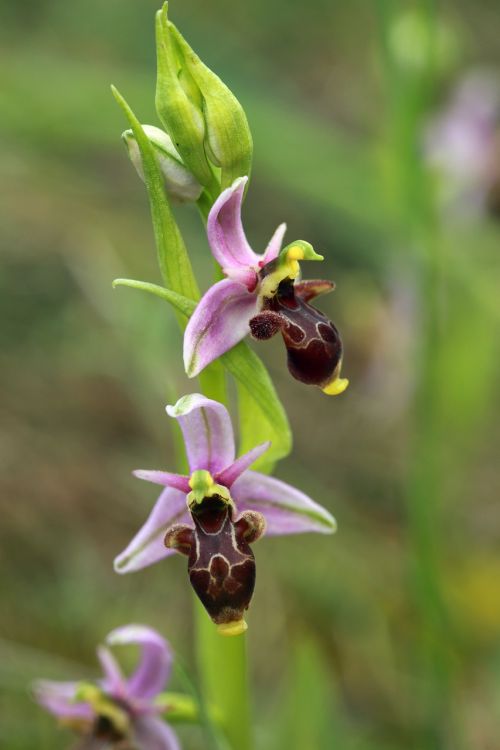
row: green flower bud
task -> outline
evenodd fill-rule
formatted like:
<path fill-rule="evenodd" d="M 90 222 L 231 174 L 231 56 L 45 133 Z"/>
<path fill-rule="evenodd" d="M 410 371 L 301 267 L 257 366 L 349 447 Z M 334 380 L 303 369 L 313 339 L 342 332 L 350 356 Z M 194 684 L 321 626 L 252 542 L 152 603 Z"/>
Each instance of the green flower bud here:
<path fill-rule="evenodd" d="M 178 202 L 196 201 L 200 197 L 203 187 L 184 164 L 169 135 L 157 127 L 143 124 L 143 129 L 153 147 L 159 167 L 164 177 L 166 190 L 171 199 Z M 128 154 L 140 177 L 144 181 L 144 174 L 142 160 L 137 142 L 132 130 L 128 129 L 122 135 Z"/>
<path fill-rule="evenodd" d="M 201 98 L 193 84 L 185 74 L 179 75 L 182 68 L 167 15 L 168 2 L 156 15 L 157 71 L 156 106 L 159 118 L 170 136 L 185 165 L 203 186 L 213 184 L 214 176 L 206 157 L 204 145 L 206 130 L 201 104 Z"/>
<path fill-rule="evenodd" d="M 186 82 L 183 86 L 190 85 L 186 91 L 192 92 L 194 83 L 202 96 L 202 109 L 206 128 L 204 144 L 206 153 L 210 161 L 221 169 L 221 185 L 223 189 L 231 185 L 235 179 L 250 174 L 253 148 L 252 139 L 246 115 L 240 103 L 221 79 L 206 66 L 194 52 L 174 25 L 169 23 L 170 32 L 176 43 L 181 64 L 181 70 Z"/>

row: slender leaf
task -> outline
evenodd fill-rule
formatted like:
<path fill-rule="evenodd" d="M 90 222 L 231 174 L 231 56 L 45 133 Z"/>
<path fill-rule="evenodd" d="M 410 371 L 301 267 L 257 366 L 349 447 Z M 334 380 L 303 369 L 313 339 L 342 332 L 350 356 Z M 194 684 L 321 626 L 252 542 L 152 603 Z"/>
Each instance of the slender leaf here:
<path fill-rule="evenodd" d="M 193 300 L 198 300 L 200 296 L 199 291 L 186 248 L 179 229 L 173 216 L 165 191 L 162 175 L 157 163 L 154 151 L 141 125 L 125 100 L 116 89 L 111 87 L 115 98 L 127 117 L 140 151 L 151 211 L 160 269 L 165 284 L 175 292 Z"/>
<path fill-rule="evenodd" d="M 241 451 L 245 451 L 266 439 L 271 441 L 270 449 L 255 466 L 261 470 L 271 471 L 277 460 L 289 454 L 292 446 L 292 435 L 287 416 L 283 406 L 280 401 L 268 372 L 261 360 L 245 342 L 241 342 L 221 357 L 221 361 L 237 381 L 239 394 Z"/>

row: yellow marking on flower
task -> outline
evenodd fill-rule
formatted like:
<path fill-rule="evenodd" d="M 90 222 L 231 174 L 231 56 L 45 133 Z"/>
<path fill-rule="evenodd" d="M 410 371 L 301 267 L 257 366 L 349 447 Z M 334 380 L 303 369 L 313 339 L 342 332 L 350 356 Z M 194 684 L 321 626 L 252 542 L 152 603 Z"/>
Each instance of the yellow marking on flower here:
<path fill-rule="evenodd" d="M 210 473 L 206 470 L 195 470 L 192 474 L 189 480 L 189 484 L 190 488 L 194 491 L 201 489 L 205 490 L 210 488 L 214 484 L 214 480 Z"/>
<path fill-rule="evenodd" d="M 304 259 L 304 249 L 299 246 L 291 246 L 287 252 L 287 259 L 290 261 L 299 261 Z"/>
<path fill-rule="evenodd" d="M 99 688 L 95 685 L 87 683 L 81 683 L 78 687 L 75 694 L 75 702 L 83 702 L 89 704 L 97 716 L 106 717 L 117 731 L 125 736 L 129 733 L 130 727 L 130 718 L 127 712 L 120 707 Z"/>
<path fill-rule="evenodd" d="M 323 392 L 327 395 L 338 395 L 345 391 L 349 384 L 349 380 L 344 378 L 339 378 L 337 377 L 326 386 L 322 388 Z"/>
<path fill-rule="evenodd" d="M 244 619 L 240 620 L 226 623 L 218 624 L 217 629 L 218 633 L 223 636 L 235 636 L 239 635 L 243 633 L 247 630 L 248 626 Z"/>
<path fill-rule="evenodd" d="M 187 506 L 191 509 L 200 504 L 207 498 L 213 497 L 215 495 L 221 498 L 229 505 L 234 505 L 230 495 L 229 490 L 225 487 L 216 483 L 209 471 L 205 470 L 195 470 L 192 474 L 189 480 L 189 485 L 192 491 L 187 496 Z"/>

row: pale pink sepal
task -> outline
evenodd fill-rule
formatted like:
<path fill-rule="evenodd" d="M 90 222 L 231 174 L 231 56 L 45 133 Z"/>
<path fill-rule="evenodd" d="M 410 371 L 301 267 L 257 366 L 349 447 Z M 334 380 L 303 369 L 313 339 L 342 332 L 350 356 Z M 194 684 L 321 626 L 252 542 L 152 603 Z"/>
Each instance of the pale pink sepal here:
<path fill-rule="evenodd" d="M 332 515 L 324 508 L 299 490 L 278 479 L 253 471 L 247 471 L 232 485 L 231 492 L 239 513 L 248 510 L 254 510 L 263 514 L 266 520 L 266 535 L 286 535 L 306 532 L 333 533 L 336 528 L 336 522 Z"/>
<path fill-rule="evenodd" d="M 174 405 L 170 405 L 166 407 L 168 415 L 178 420 L 183 434 L 189 466 L 191 473 L 196 470 L 207 470 L 214 476 L 235 461 L 235 450 L 234 435 L 230 417 L 225 406 L 200 394 L 194 393 L 183 397 Z"/>
<path fill-rule="evenodd" d="M 174 550 L 167 549 L 164 544 L 164 537 L 168 528 L 176 523 L 185 523 L 190 519 L 186 504 L 186 494 L 174 488 L 166 488 L 161 494 L 147 520 L 123 552 L 114 559 L 114 568 L 117 573 L 123 574 L 142 569 L 174 553 Z"/>
<path fill-rule="evenodd" d="M 248 292 L 244 285 L 231 279 L 225 279 L 212 286 L 199 302 L 189 321 L 184 334 L 184 366 L 189 377 L 193 377 L 200 373 L 206 366 L 233 347 L 250 333 L 249 322 L 258 312 L 258 296 Z"/>
<path fill-rule="evenodd" d="M 147 700 L 155 696 L 163 690 L 170 677 L 173 659 L 172 652 L 168 643 L 158 632 L 147 626 L 138 624 L 131 624 L 114 629 L 105 640 L 111 646 L 135 644 L 141 646 L 141 655 L 136 669 L 127 680 L 127 694 L 129 698 L 143 700 Z"/>
<path fill-rule="evenodd" d="M 34 695 L 37 702 L 56 717 L 63 719 L 79 719 L 91 721 L 94 715 L 93 711 L 88 704 L 75 702 L 75 696 L 80 683 L 75 681 L 69 682 L 59 682 L 48 680 L 39 680 L 34 683 L 33 689 Z"/>
<path fill-rule="evenodd" d="M 167 723 L 157 716 L 151 715 L 138 718 L 134 723 L 134 733 L 137 746 L 143 750 L 182 750 L 179 741 L 174 731 Z"/>

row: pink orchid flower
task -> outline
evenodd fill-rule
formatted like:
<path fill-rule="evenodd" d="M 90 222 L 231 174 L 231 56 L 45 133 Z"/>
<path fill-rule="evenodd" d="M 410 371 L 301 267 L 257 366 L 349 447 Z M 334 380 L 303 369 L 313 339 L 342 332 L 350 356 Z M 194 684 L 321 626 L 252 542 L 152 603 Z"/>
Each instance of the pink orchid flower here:
<path fill-rule="evenodd" d="M 185 476 L 161 471 L 138 470 L 134 472 L 137 477 L 165 487 L 145 524 L 115 561 L 115 570 L 120 573 L 132 572 L 162 560 L 177 551 L 188 555 L 188 572 L 193 588 L 221 632 L 228 635 L 238 634 L 246 628 L 243 617 L 252 597 L 255 581 L 255 560 L 250 545 L 265 533 L 269 536 L 307 532 L 332 533 L 337 526 L 329 512 L 300 491 L 275 478 L 250 470 L 250 466 L 266 451 L 270 444 L 263 443 L 236 459 L 234 436 L 229 414 L 224 406 L 199 394 L 191 394 L 180 399 L 175 406 L 167 406 L 167 414 L 178 420 L 183 433 L 190 474 Z"/>
<path fill-rule="evenodd" d="M 314 384 L 330 395 L 341 393 L 348 386 L 348 380 L 340 378 L 342 356 L 342 343 L 338 330 L 326 316 L 308 303 L 315 297 L 333 289 L 333 283 L 324 280 L 300 281 L 300 260 L 322 260 L 309 243 L 299 240 L 281 249 L 286 226 L 282 223 L 275 232 L 262 256 L 256 254 L 249 245 L 242 226 L 241 211 L 247 177 L 240 177 L 221 194 L 211 209 L 207 224 L 208 239 L 213 255 L 227 277 L 210 288 L 200 301 L 187 326 L 184 339 L 184 364 L 188 376 L 193 377 L 250 333 L 255 339 L 266 340 L 280 331 L 287 349 L 289 370 L 295 378 L 307 384 Z"/>
<path fill-rule="evenodd" d="M 142 656 L 133 674 L 126 679 L 111 652 L 106 646 L 99 646 L 97 653 L 103 672 L 103 677 L 94 683 L 39 680 L 34 684 L 34 694 L 37 701 L 64 724 L 74 729 L 81 737 L 81 743 L 75 747 L 87 750 L 180 750 L 180 744 L 174 732 L 160 716 L 160 708 L 154 700 L 164 688 L 170 677 L 173 658 L 169 644 L 158 632 L 144 625 L 131 624 L 113 630 L 106 638 L 106 645 L 137 644 L 142 647 Z"/>

